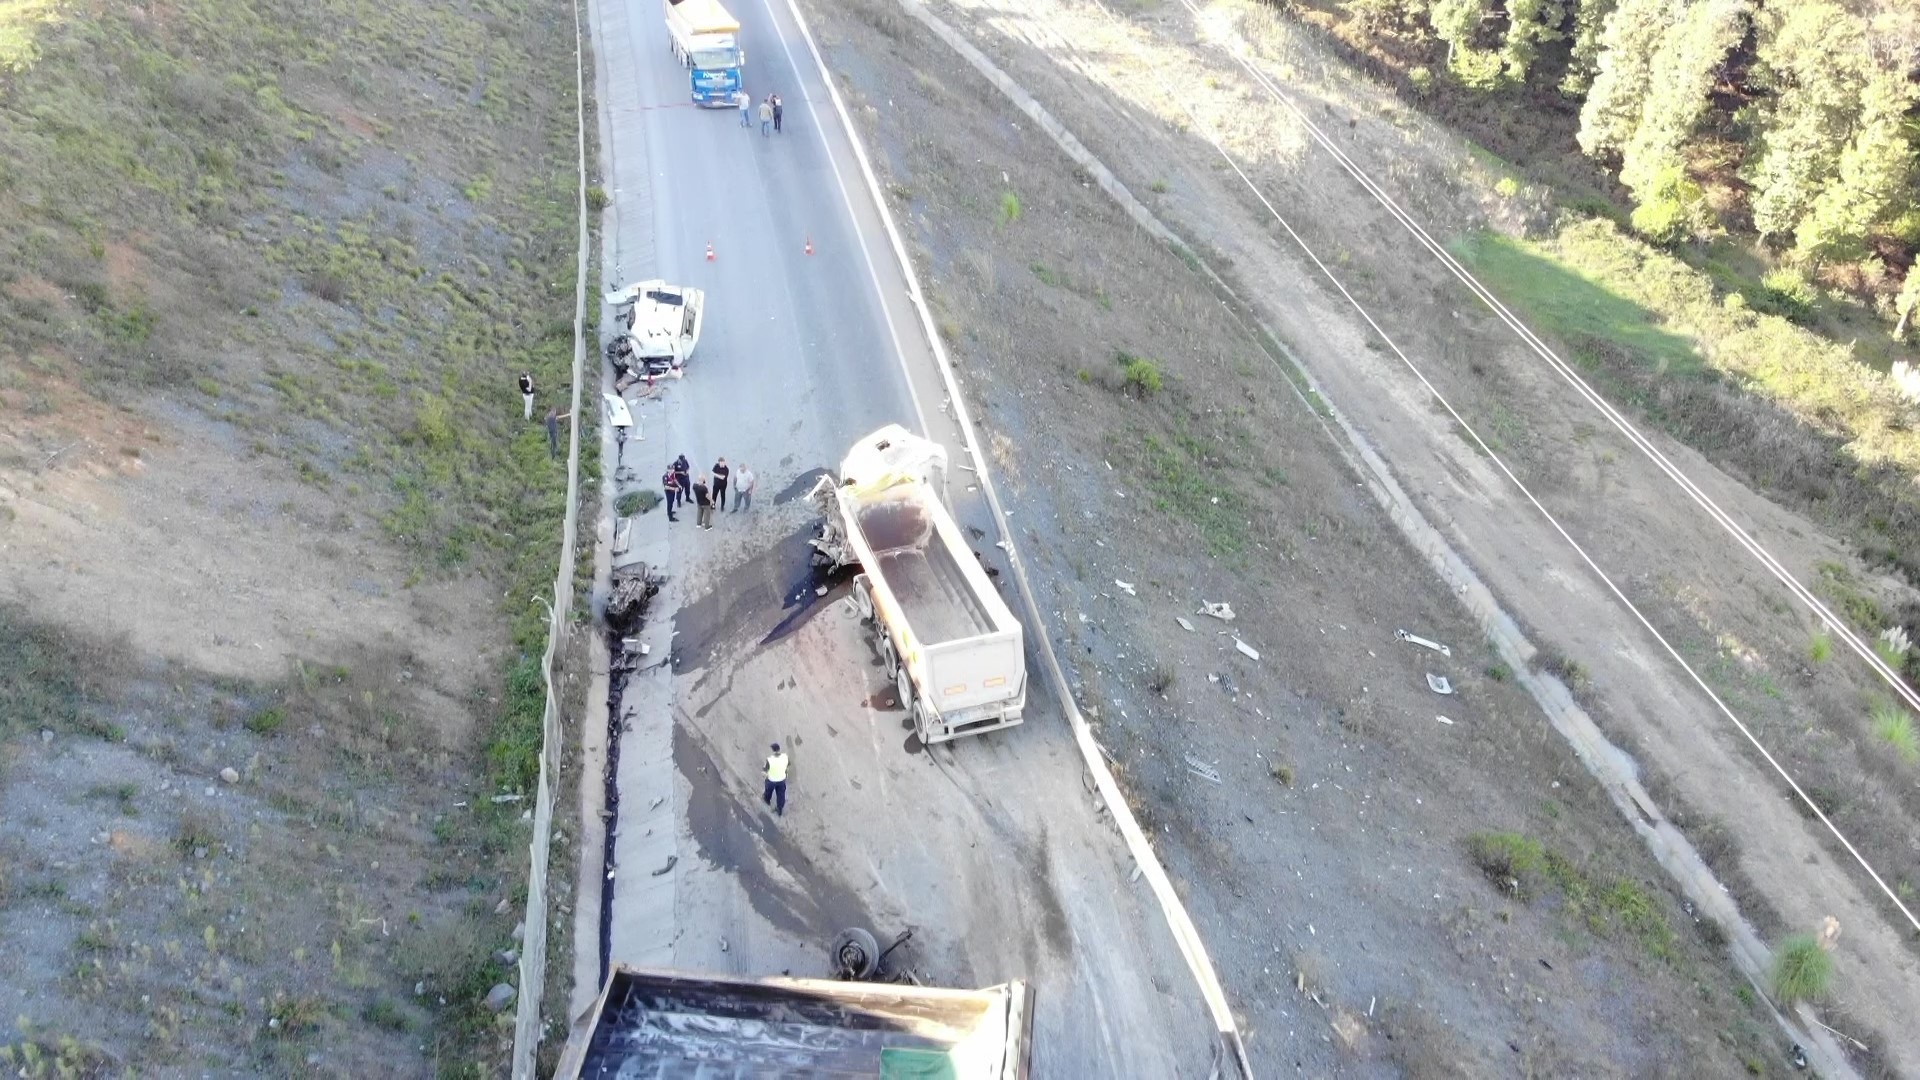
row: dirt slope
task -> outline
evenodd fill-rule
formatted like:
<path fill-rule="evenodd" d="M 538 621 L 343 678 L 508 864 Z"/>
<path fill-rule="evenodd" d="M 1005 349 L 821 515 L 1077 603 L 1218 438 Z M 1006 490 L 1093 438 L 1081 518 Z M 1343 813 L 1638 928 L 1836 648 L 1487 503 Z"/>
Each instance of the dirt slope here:
<path fill-rule="evenodd" d="M 1900 1041 L 1903 1027 L 1884 1004 L 1909 997 L 1915 971 L 1908 944 L 1838 850 L 1788 804 L 1757 758 L 1584 573 L 1426 398 L 1275 241 L 1271 221 L 1193 131 L 1179 93 L 1236 153 L 1383 322 L 1653 616 L 1871 853 L 1891 881 L 1914 882 L 1910 770 L 1867 732 L 1859 671 L 1806 661 L 1807 627 L 1705 521 L 1680 511 L 1665 482 L 1568 404 L 1551 376 L 1537 370 L 1445 279 L 1406 257 L 1403 237 L 1274 105 L 1255 96 L 1226 65 L 1195 62 L 1182 47 L 1194 30 L 1178 5 L 1134 5 L 1136 22 L 1122 28 L 1085 5 L 960 5 L 941 9 L 1029 88 L 1249 294 L 1386 455 L 1402 479 L 1528 625 L 1553 648 L 1616 738 L 1635 751 L 1668 805 L 1740 893 L 1765 934 L 1812 927 L 1828 913 L 1841 918 L 1841 1023 Z M 1477 168 L 1459 145 L 1264 20 L 1251 28 L 1283 55 L 1275 70 L 1313 91 L 1313 104 L 1430 224 L 1458 230 L 1520 217 L 1525 209 L 1475 189 Z M 1808 579 L 1822 576 L 1862 595 L 1894 597 L 1894 586 L 1850 565 L 1843 545 L 1760 499 L 1683 447 L 1668 451 Z M 908 35 L 913 22 L 874 5 L 873 22 Z M 1209 8 L 1208 25 L 1231 31 L 1241 7 Z M 1102 257 L 1080 278 L 1097 280 L 1111 262 Z M 1330 571 L 1348 583 L 1355 569 Z"/>
<path fill-rule="evenodd" d="M 1714 928 L 1695 926 L 1577 762 L 1496 664 L 1457 604 L 1427 574 L 1332 452 L 1314 412 L 1290 391 L 1253 334 L 1223 318 L 1203 279 L 1141 233 L 982 80 L 890 3 L 816 7 L 831 65 L 852 86 L 958 364 L 1004 471 L 1013 525 L 1040 566 L 1050 632 L 1177 877 L 1243 1014 L 1259 1070 L 1632 1075 L 1688 1059 L 1703 1074 L 1733 1075 L 1770 1055 L 1771 1027 L 1740 997 L 1714 948 Z M 1395 640 L 1400 627 L 1451 644 L 1450 657 Z M 1201 600 L 1232 601 L 1231 625 L 1197 615 Z M 1426 674 L 1447 675 L 1458 692 L 1442 699 L 1427 689 Z"/>
<path fill-rule="evenodd" d="M 485 1075 L 499 1070 L 502 1018 L 481 1005 L 493 985 L 509 981 L 526 838 L 516 798 L 529 778 L 523 713 L 542 614 L 524 599 L 551 576 L 561 473 L 512 387 L 522 368 L 557 395 L 570 348 L 573 34 L 568 11 L 513 2 L 380 9 L 342 0 L 299 5 L 189 1 L 158 5 L 34 5 L 0 12 L 0 31 L 33 41 L 27 64 L 0 77 L 0 572 L 0 933 L 8 943 L 0 1057 L 97 1075 Z M 67 18 L 14 22 L 57 6 Z"/>

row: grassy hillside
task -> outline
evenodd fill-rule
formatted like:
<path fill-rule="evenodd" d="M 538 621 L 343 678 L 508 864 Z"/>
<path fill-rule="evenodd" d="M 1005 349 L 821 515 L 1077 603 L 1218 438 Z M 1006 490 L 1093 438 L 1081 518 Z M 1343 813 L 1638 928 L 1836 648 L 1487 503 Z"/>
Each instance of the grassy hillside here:
<path fill-rule="evenodd" d="M 568 6 L 539 0 L 459 0 L 400 4 L 362 0 L 0 0 L 0 413 L 22 423 L 59 420 L 73 390 L 243 446 L 263 470 L 290 471 L 334 505 L 336 530 L 369 530 L 408 554 L 414 582 L 477 574 L 510 599 L 458 631 L 479 641 L 511 641 L 506 669 L 471 695 L 480 741 L 455 750 L 450 771 L 396 756 L 368 776 L 364 753 L 319 761 L 313 790 L 358 789 L 365 800 L 420 798 L 423 784 L 529 792 L 537 768 L 543 612 L 526 599 L 550 583 L 565 481 L 538 424 L 524 423 L 512 376 L 531 369 L 546 401 L 565 402 L 574 284 L 574 25 Z M 428 946 L 372 942 L 354 977 L 316 980 L 294 1025 L 266 997 L 194 998 L 174 1025 L 223 1069 L 302 1071 L 276 1040 L 356 1027 L 391 1039 L 398 1072 L 497 1072 L 502 1019 L 479 1008 L 470 984 L 494 979 L 480 929 L 505 934 L 494 901 L 522 890 L 525 850 L 518 806 L 478 803 L 437 823 L 420 861 L 419 912 L 449 914 Z M 390 730 L 406 718 L 381 704 L 393 681 L 304 667 L 283 683 L 210 689 L 204 714 L 227 722 L 240 701 L 289 713 L 377 717 L 393 747 L 419 744 Z M 122 689 L 96 678 L 75 687 L 50 664 L 32 691 L 75 716 L 113 709 Z M 110 1048 L 134 1071 L 177 1060 L 170 1036 Z M 8 611 L 0 644 L 65 640 Z M 396 1009 L 421 979 L 461 989 Z M 110 978 L 91 988 L 95 1005 L 115 1002 Z M 52 720 L 24 708 L 16 732 Z M 196 673 L 181 671 L 184 698 L 195 699 Z"/>

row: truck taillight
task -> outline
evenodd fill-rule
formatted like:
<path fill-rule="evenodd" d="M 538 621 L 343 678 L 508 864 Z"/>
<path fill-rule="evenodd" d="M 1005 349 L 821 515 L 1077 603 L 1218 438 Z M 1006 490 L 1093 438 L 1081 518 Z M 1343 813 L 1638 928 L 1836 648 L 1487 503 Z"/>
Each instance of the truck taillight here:
<path fill-rule="evenodd" d="M 992 677 L 983 681 L 983 687 L 988 688 L 996 688 L 1004 686 L 1006 682 L 1005 677 Z"/>
<path fill-rule="evenodd" d="M 954 696 L 966 692 L 967 688 L 966 684 L 959 684 L 959 685 L 947 687 L 943 691 L 944 696 Z"/>

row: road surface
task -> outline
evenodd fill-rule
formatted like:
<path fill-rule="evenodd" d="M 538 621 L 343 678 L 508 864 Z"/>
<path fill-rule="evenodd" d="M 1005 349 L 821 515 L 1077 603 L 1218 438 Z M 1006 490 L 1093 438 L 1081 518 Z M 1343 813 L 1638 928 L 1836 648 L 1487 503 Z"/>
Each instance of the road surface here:
<path fill-rule="evenodd" d="M 843 927 L 869 927 L 883 942 L 911 927 L 915 936 L 899 957 L 924 982 L 968 988 L 1023 977 L 1035 986 L 1037 1076 L 1206 1076 L 1213 1030 L 1164 924 L 1088 786 L 1064 719 L 1030 656 L 1028 723 L 1008 731 L 927 749 L 918 746 L 858 622 L 839 601 L 847 582 L 817 579 L 809 569 L 807 487 L 860 436 L 890 421 L 929 433 L 966 461 L 933 356 L 908 303 L 905 283 L 806 43 L 783 2 L 740 0 L 750 94 L 783 96 L 786 132 L 768 139 L 732 111 L 692 108 L 655 2 L 593 4 L 603 183 L 612 199 L 604 233 L 603 274 L 608 287 L 655 276 L 708 290 L 705 331 L 686 378 L 635 409 L 646 441 L 628 444 L 625 459 L 648 485 L 682 452 L 702 474 L 721 456 L 760 477 L 753 509 L 718 514 L 713 531 L 697 531 L 691 511 L 671 525 L 659 509 L 635 520 L 630 558 L 658 567 L 667 579 L 641 638 L 650 653 L 623 696 L 608 940 L 611 958 L 636 965 L 742 975 L 824 975 L 827 942 Z M 775 739 L 792 753 L 789 812 L 777 819 L 760 802 L 760 764 Z M 949 501 L 1001 570 L 990 514 L 956 468 Z"/>

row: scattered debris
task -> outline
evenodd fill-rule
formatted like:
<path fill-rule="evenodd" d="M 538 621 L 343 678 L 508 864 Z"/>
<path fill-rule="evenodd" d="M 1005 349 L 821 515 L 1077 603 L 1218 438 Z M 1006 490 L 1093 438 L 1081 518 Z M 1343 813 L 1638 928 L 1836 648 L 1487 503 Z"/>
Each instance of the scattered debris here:
<path fill-rule="evenodd" d="M 1176 616 L 1176 622 L 1180 625 L 1182 629 L 1192 633 L 1195 629 L 1194 626 L 1187 618 L 1180 616 Z"/>
<path fill-rule="evenodd" d="M 1365 1033 L 1365 1027 L 1358 1018 L 1343 1010 L 1339 1012 L 1331 1022 L 1331 1029 L 1345 1050 L 1357 1053 Z"/>
<path fill-rule="evenodd" d="M 667 860 L 662 866 L 651 873 L 651 875 L 656 877 L 664 875 L 673 869 L 677 863 L 677 854 L 669 856 Z"/>
<path fill-rule="evenodd" d="M 491 797 L 491 802 L 495 804 L 503 804 L 521 801 L 525 796 L 517 793 L 509 793 Z"/>
<path fill-rule="evenodd" d="M 506 915 L 511 909 L 511 901 L 506 898 L 502 898 L 494 908 L 494 915 Z"/>
<path fill-rule="evenodd" d="M 1135 586 L 1131 583 L 1117 579 L 1115 579 L 1114 584 L 1130 596 L 1136 595 Z"/>
<path fill-rule="evenodd" d="M 815 592 L 816 596 L 824 596 L 829 591 L 827 585 L 821 585 L 816 587 Z"/>
<path fill-rule="evenodd" d="M 1427 673 L 1425 677 L 1429 688 L 1435 693 L 1443 695 L 1450 695 L 1454 692 L 1448 679 L 1444 676 Z"/>
<path fill-rule="evenodd" d="M 1450 726 L 1454 724 L 1454 721 L 1443 715 L 1437 715 L 1436 720 L 1441 723 Z"/>
<path fill-rule="evenodd" d="M 1235 637 L 1234 641 L 1235 647 L 1239 652 L 1253 660 L 1260 660 L 1260 653 L 1240 639 Z"/>
<path fill-rule="evenodd" d="M 1185 755 L 1184 759 L 1188 767 L 1189 771 L 1215 784 L 1221 784 L 1222 780 L 1217 770 L 1211 765 L 1197 759 L 1190 755 Z"/>
<path fill-rule="evenodd" d="M 1452 656 L 1449 646 L 1426 638 L 1415 635 L 1403 629 L 1397 629 L 1395 633 L 1397 639 L 1433 650 L 1444 656 Z"/>
<path fill-rule="evenodd" d="M 725 937 L 719 938 L 719 948 L 722 953 L 725 953 L 729 951 L 729 945 L 728 941 Z"/>
<path fill-rule="evenodd" d="M 50 729 L 43 728 L 40 732 L 40 738 L 43 744 L 50 744 L 54 738 L 54 732 Z"/>
<path fill-rule="evenodd" d="M 1140 863 L 1136 862 L 1130 874 L 1129 879 L 1129 883 L 1137 882 L 1141 876 L 1143 871 L 1143 867 Z"/>
<path fill-rule="evenodd" d="M 1229 622 L 1234 620 L 1236 616 L 1229 603 L 1223 602 L 1212 602 L 1203 600 L 1201 608 L 1198 613 Z"/>

